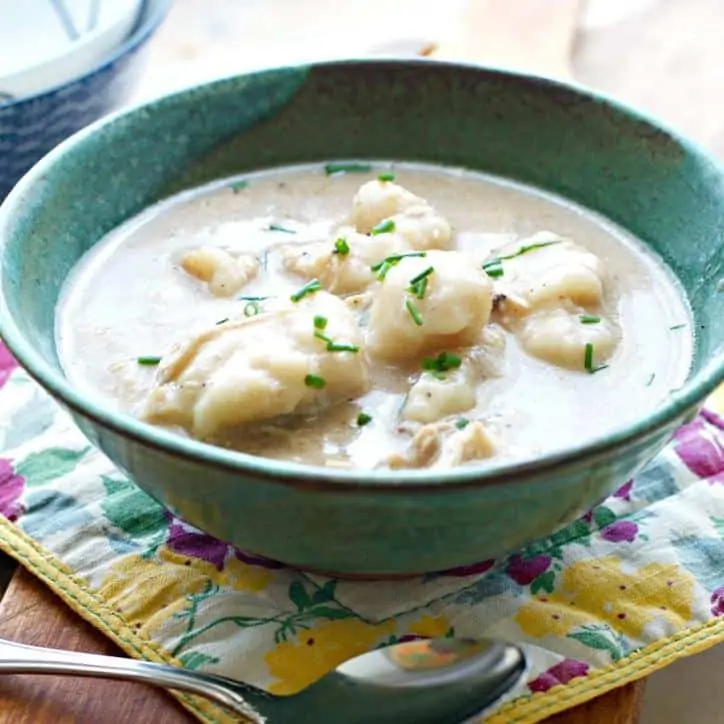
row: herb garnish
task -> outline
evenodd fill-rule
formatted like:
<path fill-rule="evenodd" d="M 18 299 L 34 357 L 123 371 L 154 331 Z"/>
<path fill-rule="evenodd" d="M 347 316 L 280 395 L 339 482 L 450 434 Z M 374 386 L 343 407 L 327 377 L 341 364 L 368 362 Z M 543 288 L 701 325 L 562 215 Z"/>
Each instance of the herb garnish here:
<path fill-rule="evenodd" d="M 242 301 L 259 302 L 271 298 L 268 296 L 240 296 L 235 299 Z"/>
<path fill-rule="evenodd" d="M 338 238 L 335 242 L 334 246 L 335 248 L 333 253 L 341 255 L 346 255 L 350 253 L 350 248 L 346 239 L 344 238 Z"/>
<path fill-rule="evenodd" d="M 468 426 L 470 422 L 468 419 L 464 418 L 460 418 L 455 422 L 455 426 L 458 430 L 462 430 L 464 429 Z"/>
<path fill-rule="evenodd" d="M 413 257 L 427 257 L 427 252 L 409 252 L 407 253 L 397 254 L 386 257 L 386 258 L 370 267 L 371 271 L 377 272 L 377 277 L 379 280 L 383 280 L 392 267 L 396 266 L 402 259 Z"/>
<path fill-rule="evenodd" d="M 227 318 L 224 318 L 216 322 L 215 325 L 221 325 L 229 321 L 229 320 L 228 316 Z"/>
<path fill-rule="evenodd" d="M 408 291 L 416 295 L 419 300 L 424 298 L 428 282 L 428 278 L 434 271 L 434 267 L 429 267 L 410 280 L 410 285 L 407 290 Z"/>
<path fill-rule="evenodd" d="M 592 343 L 588 343 L 585 345 L 584 362 L 584 367 L 589 373 L 593 374 L 607 368 L 609 366 L 604 364 L 593 367 L 593 360 L 594 348 Z"/>
<path fill-rule="evenodd" d="M 261 307 L 257 301 L 250 301 L 245 305 L 243 310 L 244 316 L 248 317 L 252 317 L 257 315 L 261 312 Z"/>
<path fill-rule="evenodd" d="M 369 172 L 373 169 L 370 164 L 351 162 L 353 163 L 329 163 L 325 165 L 324 169 L 327 176 L 337 175 L 347 173 L 364 173 Z"/>
<path fill-rule="evenodd" d="M 482 264 L 482 269 L 492 277 L 498 277 L 503 276 L 504 272 L 501 262 L 505 260 L 509 260 L 517 257 L 532 251 L 552 245 L 560 243 L 560 241 L 547 241 L 543 242 L 538 242 L 521 246 L 517 251 L 510 254 L 492 258 Z"/>
<path fill-rule="evenodd" d="M 579 318 L 582 324 L 597 324 L 601 322 L 601 317 L 596 315 L 581 314 Z"/>
<path fill-rule="evenodd" d="M 672 331 L 678 330 L 688 326 L 684 323 L 681 324 L 675 325 L 670 327 L 669 329 Z"/>
<path fill-rule="evenodd" d="M 359 346 L 351 344 L 337 343 L 332 341 L 328 341 L 326 349 L 330 352 L 351 352 L 355 353 L 359 352 L 360 348 Z"/>
<path fill-rule="evenodd" d="M 314 317 L 313 322 L 315 329 L 322 330 L 326 328 L 328 321 L 326 317 L 319 315 Z"/>
<path fill-rule="evenodd" d="M 646 387 L 650 386 L 653 382 L 655 378 L 655 373 L 651 373 L 645 385 Z"/>
<path fill-rule="evenodd" d="M 378 180 L 382 182 L 390 182 L 394 181 L 396 177 L 394 173 L 390 171 L 386 171 L 378 174 Z"/>
<path fill-rule="evenodd" d="M 411 299 L 407 299 L 405 305 L 408 311 L 414 322 L 418 326 L 422 326 L 423 322 L 423 318 L 419 310 Z"/>
<path fill-rule="evenodd" d="M 281 232 L 289 234 L 296 234 L 297 232 L 282 225 L 275 223 L 270 223 L 266 230 L 270 231 Z"/>
<path fill-rule="evenodd" d="M 300 301 L 302 298 L 319 290 L 322 289 L 322 286 L 318 279 L 314 278 L 306 284 L 299 290 L 290 296 L 291 301 L 296 302 Z"/>
<path fill-rule="evenodd" d="M 377 224 L 371 229 L 370 234 L 374 236 L 386 233 L 391 233 L 395 231 L 395 223 L 393 219 L 385 219 Z"/>
<path fill-rule="evenodd" d="M 447 352 L 442 352 L 435 358 L 423 358 L 421 365 L 423 370 L 435 373 L 443 373 L 460 367 L 462 363 L 461 358 L 457 355 Z"/>
<path fill-rule="evenodd" d="M 307 374 L 305 377 L 304 382 L 306 386 L 316 389 L 323 389 L 326 385 L 326 381 L 321 377 L 311 374 Z"/>
<path fill-rule="evenodd" d="M 237 194 L 248 186 L 248 182 L 244 180 L 240 180 L 235 182 L 232 182 L 229 186 L 234 194 Z"/>
<path fill-rule="evenodd" d="M 145 366 L 154 366 L 160 364 L 162 358 L 159 356 L 141 356 L 137 358 L 137 364 Z"/>
<path fill-rule="evenodd" d="M 498 258 L 486 262 L 482 265 L 482 269 L 492 278 L 496 278 L 504 275 L 504 271 L 500 259 L 496 259 Z"/>
<path fill-rule="evenodd" d="M 360 412 L 357 418 L 357 426 L 362 427 L 366 425 L 372 421 L 372 416 L 366 413 Z"/>

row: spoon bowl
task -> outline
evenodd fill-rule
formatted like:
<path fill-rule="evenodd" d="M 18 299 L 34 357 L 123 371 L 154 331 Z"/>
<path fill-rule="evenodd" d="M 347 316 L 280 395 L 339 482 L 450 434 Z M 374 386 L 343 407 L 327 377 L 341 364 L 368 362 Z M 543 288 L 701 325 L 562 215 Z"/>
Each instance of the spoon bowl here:
<path fill-rule="evenodd" d="M 524 653 L 515 645 L 486 639 L 439 638 L 404 642 L 371 651 L 348 660 L 297 695 L 282 697 L 274 696 L 257 688 L 222 676 L 177 668 L 172 666 L 108 656 L 30 646 L 0 639 L 0 673 L 64 674 L 132 680 L 200 695 L 215 701 L 255 722 L 310 724 L 361 724 L 368 721 L 377 724 L 458 724 L 481 712 L 518 682 L 526 668 Z"/>

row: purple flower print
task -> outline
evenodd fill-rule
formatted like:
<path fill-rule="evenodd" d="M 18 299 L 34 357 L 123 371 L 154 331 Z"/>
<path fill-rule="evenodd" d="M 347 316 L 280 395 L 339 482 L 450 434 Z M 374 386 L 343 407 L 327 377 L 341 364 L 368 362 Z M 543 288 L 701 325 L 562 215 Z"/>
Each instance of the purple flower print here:
<path fill-rule="evenodd" d="M 717 437 L 711 434 L 701 417 L 692 422 L 680 428 L 675 435 L 675 450 L 683 462 L 693 473 L 702 478 L 711 478 L 713 482 L 724 482 L 724 447 Z"/>
<path fill-rule="evenodd" d="M 489 559 L 478 563 L 454 568 L 443 571 L 440 575 L 455 577 L 462 577 L 474 575 L 479 575 L 486 572 L 493 567 L 495 562 L 494 559 Z"/>
<path fill-rule="evenodd" d="M 541 575 L 547 571 L 551 564 L 551 557 L 542 555 L 525 558 L 517 554 L 511 557 L 506 570 L 508 576 L 520 585 L 528 585 Z"/>
<path fill-rule="evenodd" d="M 633 480 L 630 480 L 627 482 L 613 494 L 613 497 L 624 500 L 630 502 L 631 498 L 630 494 L 633 486 Z"/>
<path fill-rule="evenodd" d="M 712 616 L 724 616 L 724 587 L 720 587 L 711 593 L 711 612 Z"/>
<path fill-rule="evenodd" d="M 566 684 L 571 680 L 578 677 L 586 676 L 590 667 L 584 662 L 571 659 L 565 659 L 541 674 L 527 685 L 532 692 L 545 692 L 554 687 L 561 684 Z"/>
<path fill-rule="evenodd" d="M 2 341 L 0 339 L 0 389 L 10 376 L 14 369 L 18 366 L 16 361 L 11 355 L 9 351 Z"/>
<path fill-rule="evenodd" d="M 0 458 L 0 513 L 10 520 L 15 521 L 24 510 L 19 500 L 24 488 L 24 478 L 16 473 L 12 467 L 9 460 Z"/>
<path fill-rule="evenodd" d="M 181 520 L 169 515 L 171 522 L 166 543 L 169 549 L 181 555 L 205 561 L 214 566 L 220 572 L 223 568 L 228 556 L 232 555 L 242 562 L 270 569 L 277 569 L 283 567 L 283 564 L 252 554 L 245 553 L 187 524 Z"/>
<path fill-rule="evenodd" d="M 614 523 L 604 528 L 601 534 L 603 539 L 612 542 L 633 542 L 638 532 L 638 525 L 632 521 L 622 520 Z"/>

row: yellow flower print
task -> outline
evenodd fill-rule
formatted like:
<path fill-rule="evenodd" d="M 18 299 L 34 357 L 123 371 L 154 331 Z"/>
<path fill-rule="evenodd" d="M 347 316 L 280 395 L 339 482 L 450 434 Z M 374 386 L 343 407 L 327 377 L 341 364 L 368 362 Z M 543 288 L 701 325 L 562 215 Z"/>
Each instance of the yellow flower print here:
<path fill-rule="evenodd" d="M 443 616 L 431 616 L 427 615 L 417 620 L 409 627 L 405 633 L 432 638 L 439 637 L 443 637 L 449 633 L 451 626 L 447 618 Z"/>
<path fill-rule="evenodd" d="M 603 558 L 577 561 L 566 568 L 554 593 L 524 605 L 517 613 L 516 620 L 526 634 L 539 638 L 546 635 L 564 635 L 581 624 L 603 622 L 622 634 L 635 638 L 640 638 L 646 625 L 655 620 L 664 620 L 675 630 L 681 629 L 691 620 L 695 581 L 687 571 L 672 564 L 651 563 L 630 574 L 621 570 L 621 562 L 615 555 Z"/>
<path fill-rule="evenodd" d="M 265 655 L 265 661 L 270 672 L 277 680 L 270 688 L 271 692 L 277 694 L 294 694 L 308 686 L 346 660 L 372 649 L 396 630 L 395 622 L 391 620 L 378 624 L 369 624 L 359 620 L 347 619 L 329 621 L 311 629 L 302 631 L 294 637 L 278 645 Z"/>

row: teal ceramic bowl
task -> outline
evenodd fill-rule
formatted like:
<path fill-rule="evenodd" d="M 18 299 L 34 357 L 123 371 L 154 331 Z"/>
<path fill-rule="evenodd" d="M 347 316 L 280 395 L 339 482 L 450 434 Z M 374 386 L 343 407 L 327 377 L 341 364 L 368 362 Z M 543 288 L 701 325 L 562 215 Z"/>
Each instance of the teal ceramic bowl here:
<path fill-rule="evenodd" d="M 72 414 L 81 430 L 143 489 L 190 523 L 245 550 L 302 568 L 370 576 L 410 574 L 467 565 L 503 553 L 549 533 L 607 495 L 649 461 L 724 377 L 724 172 L 689 142 L 636 113 L 591 92 L 539 78 L 454 64 L 376 60 L 339 62 L 271 70 L 223 80 L 191 89 L 100 121 L 66 141 L 32 169 L 7 198 L 0 211 L 0 332 L 22 365 Z M 358 472 L 305 467 L 235 453 L 178 437 L 113 411 L 73 389 L 60 369 L 54 341 L 54 311 L 62 283 L 81 255 L 118 224 L 168 194 L 217 178 L 265 167 L 335 159 L 394 159 L 466 166 L 547 189 L 605 215 L 651 245 L 671 267 L 687 291 L 696 323 L 695 359 L 689 381 L 653 413 L 605 437 L 529 462 L 485 470 Z"/>

